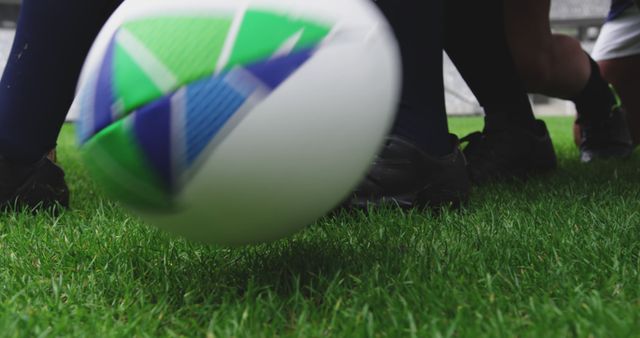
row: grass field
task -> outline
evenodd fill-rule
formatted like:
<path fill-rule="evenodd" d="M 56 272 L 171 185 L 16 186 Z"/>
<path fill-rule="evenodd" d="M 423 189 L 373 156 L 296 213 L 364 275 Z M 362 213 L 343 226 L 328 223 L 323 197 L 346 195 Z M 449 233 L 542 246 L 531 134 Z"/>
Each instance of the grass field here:
<path fill-rule="evenodd" d="M 0 336 L 195 336 L 208 337 L 337 336 L 417 337 L 534 336 L 608 337 L 640 336 L 640 155 L 629 161 L 580 165 L 569 134 L 570 118 L 548 118 L 561 166 L 554 176 L 533 179 L 525 183 L 497 184 L 475 189 L 470 204 L 461 212 L 445 212 L 439 216 L 388 209 L 366 214 L 323 219 L 294 237 L 271 244 L 234 249 L 206 246 L 173 239 L 133 218 L 98 192 L 79 161 L 70 127 L 64 128 L 59 152 L 73 193 L 73 209 L 56 218 L 45 215 L 17 214 L 0 215 Z M 450 120 L 452 130 L 460 135 L 480 127 L 479 118 L 458 118 Z"/>

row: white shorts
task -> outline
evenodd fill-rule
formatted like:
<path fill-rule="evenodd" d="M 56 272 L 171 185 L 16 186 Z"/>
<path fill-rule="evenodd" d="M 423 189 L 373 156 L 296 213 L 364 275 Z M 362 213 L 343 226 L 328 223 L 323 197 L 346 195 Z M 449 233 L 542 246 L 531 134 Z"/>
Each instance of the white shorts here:
<path fill-rule="evenodd" d="M 591 54 L 596 61 L 607 60 L 640 54 L 640 9 L 636 6 L 632 6 L 615 19 L 604 24 Z"/>

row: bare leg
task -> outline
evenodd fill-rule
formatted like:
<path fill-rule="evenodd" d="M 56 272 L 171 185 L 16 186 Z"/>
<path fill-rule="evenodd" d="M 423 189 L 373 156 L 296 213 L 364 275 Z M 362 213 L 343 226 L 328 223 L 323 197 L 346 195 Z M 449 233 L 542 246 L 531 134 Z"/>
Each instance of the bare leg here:
<path fill-rule="evenodd" d="M 574 131 L 579 145 L 581 162 L 589 162 L 595 159 L 622 158 L 629 156 L 632 151 L 632 143 L 622 111 L 616 108 L 616 100 L 607 82 L 602 76 L 598 64 L 582 50 L 580 43 L 576 40 L 567 36 L 552 34 L 549 21 L 550 0 L 503 0 L 505 8 L 505 20 L 508 40 L 514 56 L 516 66 L 528 91 L 570 100 L 575 103 L 578 114 Z"/>
<path fill-rule="evenodd" d="M 569 98 L 576 96 L 586 85 L 591 73 L 591 69 L 589 59 L 582 49 L 580 43 L 576 40 L 567 36 L 552 34 L 549 20 L 550 0 L 504 0 L 505 7 L 507 35 L 518 70 L 526 86 L 530 92 L 539 93 L 554 97 Z"/>

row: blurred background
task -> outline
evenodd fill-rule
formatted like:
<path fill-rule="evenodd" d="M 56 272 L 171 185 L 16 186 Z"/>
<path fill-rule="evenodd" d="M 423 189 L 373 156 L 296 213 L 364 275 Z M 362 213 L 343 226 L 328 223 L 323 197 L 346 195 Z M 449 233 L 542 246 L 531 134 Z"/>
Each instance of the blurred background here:
<path fill-rule="evenodd" d="M 577 37 L 583 44 L 585 50 L 590 51 L 599 33 L 600 28 L 608 11 L 610 0 L 553 0 L 551 17 L 554 31 Z M 447 110 L 450 115 L 481 115 L 481 109 L 468 88 L 447 57 L 445 55 L 444 82 L 445 80 Z M 20 0 L 0 0 L 0 74 L 4 68 L 11 47 L 20 6 Z M 537 115 L 571 115 L 576 114 L 573 105 L 568 102 L 532 94 L 531 99 L 534 104 L 534 109 Z"/>

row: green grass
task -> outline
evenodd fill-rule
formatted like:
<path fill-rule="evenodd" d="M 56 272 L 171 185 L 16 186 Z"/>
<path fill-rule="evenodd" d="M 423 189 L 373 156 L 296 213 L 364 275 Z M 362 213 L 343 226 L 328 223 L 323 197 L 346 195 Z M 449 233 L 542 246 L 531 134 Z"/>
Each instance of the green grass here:
<path fill-rule="evenodd" d="M 25 214 L 0 215 L 0 336 L 204 336 L 208 337 L 337 336 L 421 337 L 428 336 L 578 336 L 640 336 L 640 156 L 627 161 L 581 165 L 570 137 L 570 118 L 548 118 L 560 160 L 560 168 L 554 176 L 533 179 L 525 183 L 496 184 L 474 190 L 470 204 L 461 212 L 448 211 L 438 216 L 387 209 L 367 214 L 323 219 L 292 238 L 266 245 L 232 249 L 207 246 L 172 238 L 144 224 L 101 195 L 87 175 L 74 148 L 71 127 L 64 127 L 59 154 L 73 192 L 73 209 L 59 217 Z M 481 121 L 476 118 L 451 119 L 452 131 L 462 134 L 479 128 Z"/>

